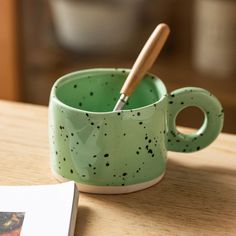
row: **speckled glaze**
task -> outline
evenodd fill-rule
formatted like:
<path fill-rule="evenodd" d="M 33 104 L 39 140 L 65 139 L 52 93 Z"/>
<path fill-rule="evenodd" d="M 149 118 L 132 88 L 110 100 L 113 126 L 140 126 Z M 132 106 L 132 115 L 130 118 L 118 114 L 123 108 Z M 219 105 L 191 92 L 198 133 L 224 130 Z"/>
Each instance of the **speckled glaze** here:
<path fill-rule="evenodd" d="M 217 136 L 222 129 L 223 121 L 223 110 L 218 100 L 209 92 L 200 88 L 183 88 L 175 91 L 168 95 L 165 87 L 161 80 L 150 74 L 144 78 L 122 111 L 116 112 L 112 111 L 119 96 L 120 89 L 128 73 L 126 69 L 93 69 L 76 72 L 66 75 L 58 80 L 54 85 L 51 92 L 49 111 L 49 135 L 51 151 L 51 166 L 54 173 L 64 179 L 71 179 L 77 182 L 82 191 L 105 193 L 121 193 L 139 190 L 154 184 L 153 180 L 159 180 L 164 174 L 166 166 L 166 154 L 168 150 L 180 152 L 191 152 L 200 150 L 210 144 Z M 205 113 L 205 121 L 201 128 L 195 134 L 182 134 L 177 131 L 175 121 L 177 115 L 180 111 L 189 106 L 197 106 Z M 111 192 L 110 188 L 119 190 Z M 143 183 L 149 183 L 146 187 Z"/>

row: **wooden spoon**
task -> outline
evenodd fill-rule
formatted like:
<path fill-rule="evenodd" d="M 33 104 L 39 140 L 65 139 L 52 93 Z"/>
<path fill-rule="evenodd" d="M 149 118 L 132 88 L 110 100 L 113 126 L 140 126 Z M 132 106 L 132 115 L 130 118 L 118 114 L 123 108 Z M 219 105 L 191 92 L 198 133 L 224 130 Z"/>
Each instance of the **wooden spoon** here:
<path fill-rule="evenodd" d="M 117 102 L 113 111 L 116 111 L 121 110 L 135 89 L 143 77 L 148 71 L 152 66 L 164 45 L 170 32 L 169 26 L 161 22 L 155 29 L 144 46 L 134 64 L 126 80 L 122 87 L 120 92 L 121 96 Z"/>

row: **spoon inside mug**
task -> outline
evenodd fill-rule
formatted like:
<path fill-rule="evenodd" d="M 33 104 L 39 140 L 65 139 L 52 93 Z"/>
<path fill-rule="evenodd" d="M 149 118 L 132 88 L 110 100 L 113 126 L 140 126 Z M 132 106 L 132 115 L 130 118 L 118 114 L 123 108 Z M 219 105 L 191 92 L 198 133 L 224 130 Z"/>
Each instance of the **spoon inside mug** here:
<path fill-rule="evenodd" d="M 126 80 L 121 89 L 120 93 L 121 95 L 114 108 L 113 111 L 117 111 L 122 109 L 125 104 L 126 103 L 138 84 L 142 79 L 144 76 L 152 66 L 164 45 L 170 32 L 170 30 L 167 24 L 161 23 L 155 29 L 144 46 L 134 64 Z"/>

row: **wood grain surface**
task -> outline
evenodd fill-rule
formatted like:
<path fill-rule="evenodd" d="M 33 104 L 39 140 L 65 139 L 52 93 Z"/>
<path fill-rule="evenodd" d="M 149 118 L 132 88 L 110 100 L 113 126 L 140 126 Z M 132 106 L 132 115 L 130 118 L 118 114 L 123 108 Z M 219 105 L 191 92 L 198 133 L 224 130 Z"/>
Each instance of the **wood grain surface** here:
<path fill-rule="evenodd" d="M 77 224 L 75 236 L 119 236 L 124 235 L 135 236 L 152 235 L 150 236 L 169 235 L 236 235 L 236 135 L 221 134 L 213 144 L 204 150 L 190 154 L 168 152 L 168 168 L 164 179 L 158 184 L 146 190 L 126 195 L 94 195 L 81 193 L 80 198 Z M 51 174 L 47 133 L 47 107 L 24 104 L 0 101 L 0 185 L 29 185 L 48 184 L 57 182 Z"/>

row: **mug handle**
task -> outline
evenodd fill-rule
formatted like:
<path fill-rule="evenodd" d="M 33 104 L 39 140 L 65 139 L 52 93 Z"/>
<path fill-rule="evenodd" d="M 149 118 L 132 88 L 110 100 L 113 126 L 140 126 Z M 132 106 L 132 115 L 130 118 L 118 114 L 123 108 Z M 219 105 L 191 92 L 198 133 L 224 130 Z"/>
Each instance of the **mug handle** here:
<path fill-rule="evenodd" d="M 171 151 L 180 152 L 193 152 L 202 149 L 207 146 L 214 141 L 223 128 L 224 112 L 222 107 L 220 103 L 216 97 L 212 95 L 209 91 L 200 88 L 194 87 L 188 87 L 174 90 L 168 97 L 168 121 L 167 144 L 167 149 Z M 202 125 L 195 133 L 187 134 L 181 133 L 177 130 L 176 125 L 176 118 L 179 112 L 185 108 L 192 106 L 197 107 L 204 112 L 204 121 Z"/>

